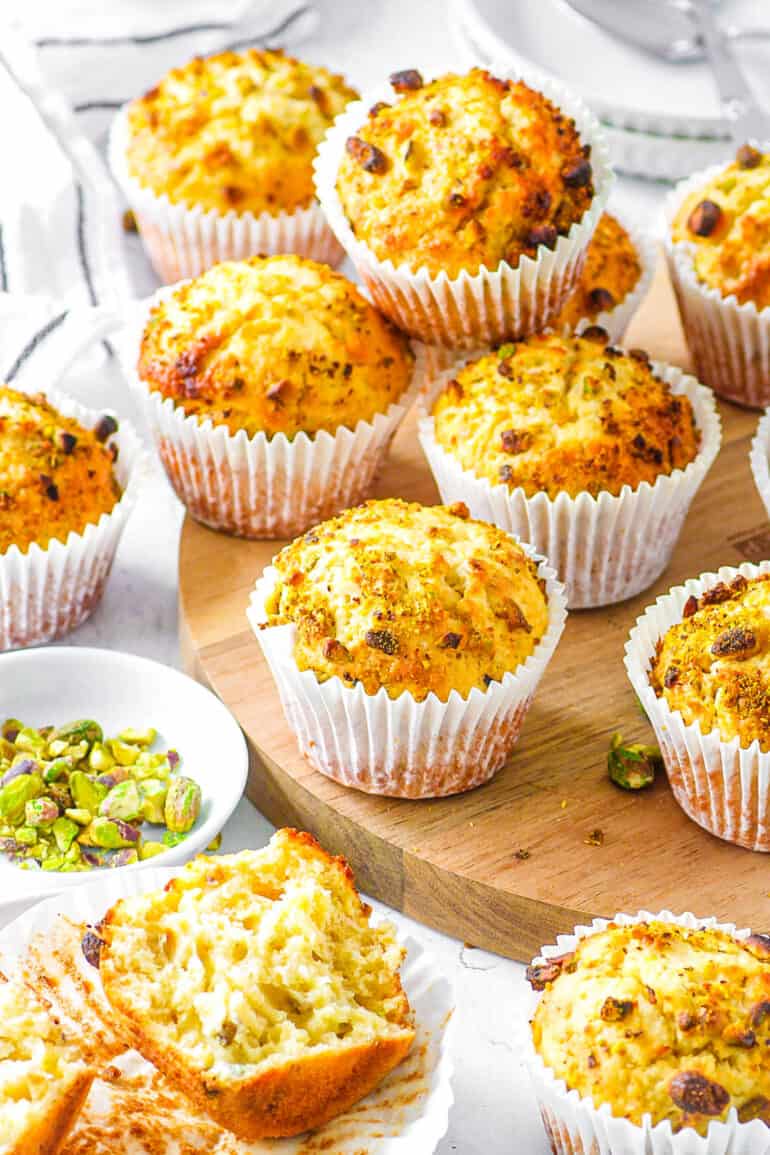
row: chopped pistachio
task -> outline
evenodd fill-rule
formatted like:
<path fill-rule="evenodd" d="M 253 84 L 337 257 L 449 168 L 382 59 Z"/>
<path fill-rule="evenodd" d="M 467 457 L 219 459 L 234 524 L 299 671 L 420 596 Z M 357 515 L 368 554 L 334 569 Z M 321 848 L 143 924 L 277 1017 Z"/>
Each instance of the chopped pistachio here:
<path fill-rule="evenodd" d="M 654 782 L 656 771 L 662 768 L 663 762 L 659 747 L 639 743 L 623 744 L 622 734 L 616 732 L 611 739 L 607 762 L 610 779 L 621 788 L 629 790 L 638 790 L 651 786 Z"/>

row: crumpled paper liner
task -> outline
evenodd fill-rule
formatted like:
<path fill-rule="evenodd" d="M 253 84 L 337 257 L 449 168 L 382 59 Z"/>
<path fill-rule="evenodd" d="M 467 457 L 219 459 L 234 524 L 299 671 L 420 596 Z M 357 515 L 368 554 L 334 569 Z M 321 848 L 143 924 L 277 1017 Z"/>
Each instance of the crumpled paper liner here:
<path fill-rule="evenodd" d="M 394 101 L 394 91 L 386 84 L 351 105 L 337 118 L 318 149 L 314 164 L 317 195 L 329 223 L 377 305 L 400 328 L 421 341 L 453 347 L 471 347 L 517 337 L 543 329 L 560 308 L 577 281 L 593 231 L 605 207 L 613 177 L 609 165 L 607 148 L 596 120 L 583 103 L 561 85 L 539 74 L 507 68 L 495 69 L 497 75 L 523 79 L 541 91 L 575 121 L 583 143 L 591 145 L 595 192 L 591 206 L 566 236 L 560 236 L 554 251 L 541 246 L 535 259 L 524 255 L 515 269 L 503 262 L 495 271 L 483 267 L 473 276 L 464 270 L 456 277 L 430 274 L 424 266 L 415 271 L 404 264 L 395 267 L 390 259 L 379 260 L 367 245 L 355 237 L 336 190 L 337 174 L 346 139 L 362 125 L 368 110 L 377 100 Z"/>
<path fill-rule="evenodd" d="M 672 711 L 663 697 L 658 697 L 650 685 L 649 672 L 658 641 L 672 625 L 681 620 L 683 607 L 689 596 L 699 597 L 705 590 L 720 582 L 731 583 L 739 574 L 749 579 L 770 570 L 770 561 L 757 565 L 745 563 L 738 568 L 723 567 L 716 573 L 707 573 L 674 588 L 645 610 L 632 630 L 625 648 L 625 665 L 630 680 L 654 728 L 674 797 L 688 817 L 717 837 L 753 850 L 770 852 L 770 754 L 761 750 L 757 739 L 744 749 L 737 738 L 723 742 L 717 730 L 705 733 L 696 722 L 686 726 L 680 711 Z"/>
<path fill-rule="evenodd" d="M 698 173 L 677 185 L 667 197 L 664 208 L 664 244 L 670 274 L 677 298 L 688 345 L 694 361 L 698 377 L 720 396 L 747 407 L 762 408 L 770 404 L 770 308 L 758 309 L 754 302 L 739 304 L 734 294 L 725 297 L 699 280 L 694 268 L 694 246 L 688 242 L 672 242 L 671 225 L 682 202 L 694 191 L 702 187 L 724 169 L 724 165 L 717 165 Z"/>
<path fill-rule="evenodd" d="M 727 1122 L 712 1121 L 705 1136 L 700 1136 L 693 1128 L 684 1128 L 678 1133 L 673 1132 L 669 1120 L 652 1127 L 649 1115 L 643 1125 L 637 1125 L 626 1119 L 613 1115 L 609 1103 L 595 1105 L 592 1099 L 568 1088 L 544 1062 L 534 1046 L 531 1029 L 527 1028 L 522 1037 L 523 1058 L 532 1082 L 545 1129 L 555 1155 L 770 1155 L 770 1130 L 759 1120 L 740 1124 L 735 1109 L 730 1110 Z M 617 914 L 612 921 L 624 926 L 654 920 L 690 928 L 716 927 L 741 940 L 752 932 L 727 924 L 719 923 L 713 918 L 699 919 L 688 912 L 680 916 L 667 911 L 655 914 L 646 910 L 633 915 Z M 578 926 L 571 935 L 558 935 L 557 944 L 543 947 L 541 953 L 533 962 L 537 964 L 573 951 L 579 940 L 606 928 L 610 920 L 594 919 L 590 926 Z M 531 1020 L 540 997 L 538 993 L 531 991 L 527 1019 Z"/>
<path fill-rule="evenodd" d="M 563 589 L 551 568 L 539 558 L 538 575 L 545 580 L 550 620 L 545 634 L 523 664 L 483 691 L 474 687 L 465 699 L 454 689 L 445 703 L 432 693 L 420 703 L 407 691 L 392 700 L 383 687 L 371 696 L 358 684 L 350 688 L 337 676 L 320 683 L 311 670 L 300 671 L 294 658 L 295 624 L 264 627 L 266 601 L 279 576 L 273 566 L 267 567 L 253 590 L 247 615 L 277 685 L 287 722 L 297 738 L 301 752 L 315 769 L 340 783 L 373 794 L 413 798 L 439 797 L 469 790 L 489 780 L 505 764 L 518 737 L 534 693 L 561 635 L 567 615 Z M 537 557 L 528 546 L 522 546 L 533 557 Z"/>
<path fill-rule="evenodd" d="M 668 564 L 691 502 L 718 452 L 721 441 L 721 424 L 711 392 L 678 368 L 657 363 L 652 366 L 657 376 L 668 383 L 675 394 L 685 394 L 692 402 L 697 426 L 702 435 L 698 456 L 682 470 L 658 477 L 654 485 L 644 482 L 633 490 L 626 485 L 618 496 L 605 491 L 595 497 L 585 491 L 575 498 L 562 491 L 554 500 L 542 491 L 529 498 L 521 487 L 511 490 L 504 484 L 495 485 L 465 469 L 435 439 L 433 418 L 428 414 L 434 400 L 460 367 L 460 362 L 442 374 L 420 397 L 419 438 L 444 503 L 465 502 L 474 518 L 489 521 L 531 543 L 537 552 L 545 556 L 565 585 L 570 609 L 607 605 L 630 598 L 654 583 Z"/>
<path fill-rule="evenodd" d="M 86 526 L 82 533 L 70 532 L 66 541 L 52 540 L 44 548 L 34 542 L 23 553 L 16 545 L 0 555 L 0 651 L 38 645 L 55 640 L 75 629 L 88 618 L 101 599 L 121 535 L 147 473 L 147 457 L 136 434 L 127 420 L 119 419 L 119 431 L 107 440 L 117 445 L 119 455 L 113 469 L 123 494 L 110 512 L 102 514 L 98 522 Z M 107 411 L 86 408 L 54 389 L 40 390 L 63 415 L 73 418 L 90 430 Z"/>
<path fill-rule="evenodd" d="M 127 331 L 122 351 L 125 375 L 142 405 L 153 439 L 172 487 L 192 517 L 211 528 L 247 538 L 281 539 L 295 537 L 313 525 L 365 499 L 388 452 L 391 443 L 424 378 L 424 359 L 417 345 L 411 383 L 398 400 L 370 421 L 359 421 L 353 429 L 341 425 L 335 432 L 322 430 L 312 436 L 302 432 L 289 439 L 284 433 L 269 436 L 261 432 L 250 437 L 243 429 L 234 434 L 225 426 L 185 413 L 184 409 L 148 386 L 137 374 L 135 366 L 145 320 L 155 303 L 174 290 L 166 287 L 142 306 Z"/>
<path fill-rule="evenodd" d="M 152 265 L 162 281 L 167 284 L 198 275 L 221 261 L 242 259 L 259 254 L 293 253 L 335 266 L 344 259 L 344 251 L 332 233 L 318 204 L 314 202 L 307 208 L 273 214 L 230 211 L 226 213 L 173 202 L 164 194 L 158 195 L 129 174 L 126 159 L 128 136 L 127 104 L 115 116 L 110 130 L 108 153 L 110 168 L 134 214 L 142 240 Z"/>

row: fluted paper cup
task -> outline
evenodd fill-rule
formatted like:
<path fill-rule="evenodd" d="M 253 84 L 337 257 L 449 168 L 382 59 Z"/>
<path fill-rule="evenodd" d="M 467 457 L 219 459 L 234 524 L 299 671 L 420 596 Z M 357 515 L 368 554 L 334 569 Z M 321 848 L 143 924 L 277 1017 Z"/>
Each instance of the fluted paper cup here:
<path fill-rule="evenodd" d="M 306 208 L 273 214 L 230 211 L 226 213 L 170 200 L 166 194 L 157 194 L 130 174 L 126 160 L 128 140 L 128 120 L 126 104 L 119 110 L 111 126 L 108 148 L 110 168 L 134 215 L 147 254 L 160 279 L 167 284 L 198 275 L 219 262 L 247 258 L 251 256 L 291 253 L 335 266 L 344 259 L 344 251 L 330 229 L 319 205 L 314 202 Z"/>
<path fill-rule="evenodd" d="M 135 367 L 145 321 L 154 304 L 179 288 L 165 287 L 143 305 L 127 327 L 121 350 L 124 372 L 143 409 L 156 447 L 170 483 L 192 517 L 215 530 L 249 538 L 280 539 L 295 537 L 311 526 L 365 499 L 388 452 L 394 435 L 412 403 L 424 377 L 424 352 L 418 344 L 410 384 L 397 401 L 368 421 L 361 420 L 352 428 L 341 426 L 332 431 L 323 430 L 311 435 L 301 432 L 290 438 L 281 432 L 270 437 L 261 431 L 250 437 L 243 429 L 234 434 L 227 427 L 188 413 L 140 379 Z"/>
<path fill-rule="evenodd" d="M 769 517 L 770 517 L 770 410 L 767 410 L 760 420 L 750 451 L 750 464 L 756 486 Z"/>
<path fill-rule="evenodd" d="M 349 686 L 336 676 L 320 683 L 312 670 L 300 671 L 294 657 L 296 625 L 267 626 L 266 602 L 279 577 L 274 567 L 268 567 L 255 585 L 247 615 L 276 683 L 287 722 L 297 739 L 301 752 L 315 769 L 340 783 L 369 793 L 411 798 L 439 797 L 469 790 L 489 780 L 505 764 L 518 737 L 533 695 L 562 633 L 567 614 L 563 588 L 550 567 L 539 558 L 538 575 L 545 581 L 550 621 L 546 632 L 523 664 L 483 691 L 474 687 L 465 699 L 454 689 L 444 703 L 433 693 L 419 703 L 407 690 L 393 700 L 382 687 L 372 696 L 359 685 Z"/>
<path fill-rule="evenodd" d="M 741 747 L 738 738 L 723 742 L 717 729 L 705 733 L 697 723 L 686 725 L 680 712 L 671 710 L 664 697 L 658 697 L 651 686 L 649 674 L 658 642 L 672 625 L 682 620 L 683 608 L 689 596 L 700 597 L 703 592 L 720 582 L 729 583 L 740 575 L 749 579 L 770 570 L 770 561 L 757 565 L 745 563 L 738 568 L 726 567 L 690 580 L 661 597 L 639 617 L 625 648 L 625 664 L 628 676 L 654 728 L 674 797 L 688 817 L 717 837 L 752 850 L 770 852 L 770 753 L 762 751 L 756 739 L 747 747 Z"/>
<path fill-rule="evenodd" d="M 97 522 L 87 525 L 81 533 L 70 532 L 66 541 L 53 539 L 44 547 L 32 542 L 24 552 L 15 545 L 0 555 L 0 651 L 45 644 L 71 632 L 88 618 L 101 599 L 121 535 L 147 473 L 147 459 L 136 434 L 127 421 L 120 420 L 118 432 L 107 440 L 119 450 L 113 469 L 123 494 L 109 513 L 103 513 Z M 53 389 L 40 390 L 61 414 L 74 419 L 87 428 L 92 429 L 107 412 L 91 410 Z"/>
<path fill-rule="evenodd" d="M 606 146 L 595 118 L 581 101 L 556 82 L 541 76 L 499 67 L 495 73 L 527 81 L 574 119 L 583 144 L 590 144 L 595 193 L 591 206 L 566 236 L 559 236 L 555 250 L 539 247 L 536 257 L 522 256 L 516 269 L 503 262 L 495 269 L 481 268 L 473 275 L 464 270 L 454 279 L 443 272 L 433 276 L 424 266 L 415 270 L 404 264 L 395 267 L 390 259 L 380 260 L 364 242 L 355 237 L 336 190 L 337 175 L 346 140 L 360 128 L 371 105 L 380 100 L 394 101 L 393 89 L 386 84 L 350 106 L 335 120 L 319 148 L 314 163 L 317 195 L 330 226 L 368 288 L 375 304 L 403 330 L 421 341 L 453 347 L 473 347 L 482 343 L 493 344 L 540 330 L 554 317 L 576 284 L 584 262 L 586 249 L 607 201 L 612 179 Z"/>
<path fill-rule="evenodd" d="M 535 1047 L 530 1027 L 522 1039 L 523 1058 L 532 1082 L 545 1129 L 555 1155 L 770 1155 L 770 1131 L 761 1120 L 739 1123 L 734 1107 L 725 1122 L 711 1121 L 705 1137 L 687 1126 L 675 1134 L 668 1119 L 653 1126 L 648 1115 L 641 1126 L 612 1113 L 609 1103 L 595 1104 L 590 1097 L 581 1097 L 577 1090 L 572 1090 L 546 1065 Z M 625 926 L 655 920 L 692 929 L 703 927 L 720 929 L 740 940 L 747 938 L 752 931 L 717 922 L 714 918 L 700 919 L 689 913 L 678 915 L 665 911 L 655 914 L 642 910 L 635 915 L 617 914 L 612 921 Z M 533 966 L 573 951 L 581 939 L 606 929 L 610 920 L 596 919 L 589 925 L 576 927 L 572 934 L 558 936 L 556 944 L 543 947 Z M 540 995 L 531 991 L 527 1019 L 532 1020 Z"/>
<path fill-rule="evenodd" d="M 693 498 L 717 454 L 721 440 L 721 425 L 712 392 L 676 367 L 653 363 L 654 374 L 669 384 L 673 393 L 689 397 L 702 441 L 697 456 L 686 467 L 658 477 L 653 486 L 644 480 L 635 490 L 625 485 L 618 496 L 603 491 L 596 497 L 585 491 L 574 498 L 562 491 L 553 499 L 543 492 L 528 497 L 521 486 L 512 490 L 504 484 L 495 485 L 461 466 L 458 460 L 436 441 L 430 409 L 435 398 L 461 367 L 460 362 L 440 375 L 434 386 L 420 394 L 419 438 L 444 503 L 465 501 L 473 517 L 490 522 L 528 542 L 547 558 L 566 587 L 568 604 L 571 609 L 607 605 L 630 598 L 654 583 L 667 566 Z"/>
<path fill-rule="evenodd" d="M 694 268 L 695 245 L 689 242 L 671 240 L 671 225 L 682 203 L 691 193 L 703 187 L 724 169 L 724 165 L 716 165 L 678 184 L 666 199 L 664 211 L 665 232 L 664 240 L 667 263 L 677 298 L 687 341 L 698 376 L 720 396 L 747 407 L 760 408 L 770 405 L 770 308 L 759 309 L 753 302 L 740 304 L 734 294 L 726 297 L 700 280 Z"/>

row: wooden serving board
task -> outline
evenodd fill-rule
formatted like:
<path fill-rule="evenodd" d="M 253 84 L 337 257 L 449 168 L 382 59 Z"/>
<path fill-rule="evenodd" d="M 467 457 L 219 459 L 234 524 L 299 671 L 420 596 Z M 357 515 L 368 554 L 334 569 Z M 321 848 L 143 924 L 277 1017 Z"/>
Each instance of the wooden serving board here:
<path fill-rule="evenodd" d="M 311 830 L 329 850 L 348 856 L 362 889 L 414 917 L 466 941 L 525 961 L 540 945 L 588 918 L 638 908 L 688 910 L 770 930 L 770 858 L 718 841 L 690 821 L 675 804 L 663 774 L 652 789 L 638 794 L 622 792 L 607 780 L 606 756 L 611 733 L 618 729 L 629 739 L 651 740 L 651 731 L 638 709 L 622 663 L 624 642 L 638 614 L 661 592 L 700 572 L 770 557 L 770 526 L 749 472 L 748 451 L 759 415 L 722 403 L 724 438 L 721 454 L 695 501 L 671 565 L 657 586 L 632 601 L 603 609 L 571 613 L 555 656 L 546 673 L 509 764 L 488 784 L 462 797 L 420 802 L 369 797 L 328 780 L 305 764 L 286 725 L 273 681 L 245 617 L 250 588 L 281 543 L 235 540 L 186 520 L 180 552 L 180 609 L 186 668 L 214 689 L 235 714 L 248 737 L 252 761 L 247 795 L 272 822 Z M 626 343 L 644 347 L 655 357 L 687 366 L 688 360 L 670 286 L 661 270 L 648 300 L 632 326 Z M 417 442 L 413 417 L 404 423 L 376 492 L 434 503 L 438 496 Z M 586 842 L 597 828 L 603 835 L 602 846 Z"/>

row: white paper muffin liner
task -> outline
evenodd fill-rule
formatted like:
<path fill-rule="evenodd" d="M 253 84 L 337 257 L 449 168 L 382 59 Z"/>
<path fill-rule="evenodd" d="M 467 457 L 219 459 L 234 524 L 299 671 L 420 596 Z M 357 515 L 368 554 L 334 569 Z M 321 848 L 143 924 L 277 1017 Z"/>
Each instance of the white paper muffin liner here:
<path fill-rule="evenodd" d="M 724 169 L 725 165 L 717 165 L 698 173 L 677 185 L 666 199 L 664 210 L 665 231 L 664 240 L 667 263 L 677 298 L 687 341 L 698 376 L 720 396 L 747 407 L 762 408 L 770 404 L 770 308 L 758 309 L 754 302 L 740 304 L 734 294 L 727 297 L 700 281 L 694 269 L 695 245 L 688 242 L 673 242 L 671 235 L 672 223 L 683 201 L 693 192 L 702 188 Z"/>
<path fill-rule="evenodd" d="M 544 1062 L 535 1047 L 529 1027 L 523 1034 L 522 1044 L 523 1058 L 532 1082 L 545 1129 L 555 1155 L 770 1155 L 770 1129 L 759 1120 L 740 1124 L 735 1108 L 731 1109 L 726 1122 L 712 1121 L 704 1137 L 690 1127 L 674 1133 L 669 1120 L 653 1126 L 648 1115 L 641 1126 L 613 1114 L 608 1103 L 596 1105 L 590 1097 L 581 1097 L 577 1090 L 571 1090 Z M 738 939 L 746 939 L 752 931 L 717 922 L 714 918 L 700 919 L 689 913 L 675 915 L 668 911 L 657 913 L 642 911 L 634 915 L 619 914 L 611 921 L 625 925 L 654 920 L 689 928 L 704 927 L 720 929 Z M 533 963 L 538 964 L 573 951 L 579 940 L 605 929 L 609 920 L 595 919 L 590 926 L 577 926 L 571 935 L 559 935 L 556 944 L 544 947 Z M 540 998 L 539 993 L 531 992 L 528 1019 L 532 1018 Z"/>
<path fill-rule="evenodd" d="M 153 1066 L 132 1050 L 116 1056 L 111 1063 L 130 1077 L 111 1079 L 109 1070 L 95 1081 L 69 1141 L 76 1150 L 108 1150 L 111 1155 L 178 1155 L 195 1150 L 202 1155 L 308 1155 L 313 1150 L 339 1155 L 431 1155 L 446 1132 L 453 1102 L 451 1049 L 455 1027 L 456 991 L 433 955 L 408 933 L 400 915 L 387 913 L 407 954 L 400 970 L 402 984 L 415 1016 L 416 1039 L 410 1053 L 370 1095 L 314 1132 L 283 1140 L 242 1141 L 215 1124 L 161 1078 Z M 97 925 L 115 901 L 165 886 L 180 871 L 146 864 L 140 872 L 106 871 L 82 885 L 38 904 L 4 928 L 0 935 L 0 964 L 4 973 L 22 972 L 30 950 L 43 957 L 43 976 L 50 977 L 49 991 L 55 1013 L 72 1029 L 84 1031 L 105 1008 L 105 1000 L 98 973 L 82 959 L 76 932 L 66 933 L 73 925 Z M 31 970 L 37 983 L 41 965 L 33 959 Z M 134 1115 L 143 1126 L 132 1128 L 125 1122 Z M 82 1023 L 76 1015 L 82 1004 Z M 376 912 L 371 922 L 382 921 Z"/>
<path fill-rule="evenodd" d="M 250 438 L 243 429 L 234 434 L 226 427 L 184 412 L 183 408 L 150 387 L 138 376 L 135 366 L 144 325 L 150 309 L 179 285 L 162 289 L 142 307 L 135 323 L 130 325 L 123 348 L 124 371 L 143 408 L 154 441 L 170 483 L 192 517 L 211 528 L 247 538 L 279 539 L 295 537 L 311 526 L 365 499 L 387 454 L 395 432 L 408 411 L 424 377 L 423 352 L 416 346 L 411 383 L 398 400 L 369 421 L 359 421 L 353 429 L 341 425 L 334 433 L 322 430 L 312 436 L 301 431 L 291 439 L 281 432 L 270 437 L 261 431 Z"/>
<path fill-rule="evenodd" d="M 474 687 L 465 699 L 454 689 L 444 703 L 433 693 L 418 703 L 407 690 L 393 700 L 382 687 L 372 696 L 359 684 L 349 687 L 337 676 L 320 683 L 311 670 L 300 671 L 294 657 L 296 626 L 291 624 L 261 628 L 267 618 L 265 604 L 278 579 L 278 571 L 269 565 L 255 585 L 247 615 L 276 683 L 287 722 L 297 738 L 301 752 L 315 769 L 340 783 L 373 794 L 413 798 L 440 797 L 469 790 L 489 780 L 505 764 L 518 737 L 533 695 L 562 633 L 566 617 L 565 594 L 552 569 L 525 544 L 524 550 L 539 562 L 537 574 L 545 581 L 549 615 L 548 629 L 523 664 L 483 691 Z"/>
<path fill-rule="evenodd" d="M 767 410 L 760 420 L 750 449 L 750 464 L 756 486 L 769 517 L 770 517 L 770 410 Z"/>
<path fill-rule="evenodd" d="M 604 209 L 612 181 L 606 146 L 597 122 L 584 104 L 559 84 L 538 74 L 505 68 L 496 73 L 528 81 L 574 119 L 583 144 L 590 144 L 595 193 L 591 206 L 566 236 L 560 236 L 554 251 L 541 246 L 536 257 L 523 256 L 515 269 L 503 262 L 495 271 L 483 267 L 473 276 L 462 270 L 457 277 L 430 274 L 424 266 L 417 270 L 377 258 L 368 245 L 356 238 L 344 212 L 336 187 L 337 173 L 347 137 L 354 134 L 365 120 L 369 107 L 380 99 L 393 103 L 394 90 L 386 84 L 351 105 L 337 118 L 320 145 L 314 163 L 317 195 L 329 223 L 369 290 L 375 304 L 403 330 L 424 342 L 455 347 L 473 347 L 483 342 L 492 344 L 542 329 L 558 311 L 578 279 L 591 236 Z"/>
<path fill-rule="evenodd" d="M 662 596 L 639 617 L 625 646 L 625 664 L 628 676 L 654 728 L 674 797 L 688 817 L 717 837 L 752 850 L 770 852 L 770 754 L 761 750 L 756 739 L 748 748 L 742 748 L 737 737 L 730 741 L 722 741 L 716 729 L 705 733 L 697 723 L 686 725 L 680 712 L 671 710 L 664 697 L 658 697 L 650 684 L 649 673 L 657 645 L 670 626 L 681 621 L 684 604 L 691 595 L 697 597 L 719 582 L 731 583 L 739 574 L 749 579 L 770 570 L 769 561 L 756 565 L 745 563 L 738 568 L 723 567 L 716 573 L 703 574 Z"/>
<path fill-rule="evenodd" d="M 129 173 L 126 161 L 128 138 L 127 104 L 115 116 L 110 130 L 108 153 L 110 168 L 134 214 L 143 243 L 153 267 L 161 280 L 167 284 L 198 275 L 218 262 L 247 258 L 254 255 L 292 253 L 336 266 L 344 259 L 344 251 L 329 228 L 321 208 L 315 202 L 307 208 L 273 214 L 230 211 L 226 213 L 171 201 L 166 194 L 159 195 L 143 185 Z"/>
<path fill-rule="evenodd" d="M 504 484 L 495 485 L 461 466 L 457 459 L 436 442 L 433 419 L 429 414 L 432 403 L 463 363 L 458 362 L 421 395 L 418 436 L 444 503 L 464 501 L 475 518 L 491 522 L 531 543 L 537 552 L 545 556 L 565 585 L 570 609 L 607 605 L 632 597 L 652 584 L 667 567 L 691 502 L 717 454 L 721 441 L 721 425 L 712 392 L 676 367 L 654 362 L 653 370 L 675 393 L 689 397 L 702 442 L 696 458 L 683 469 L 659 476 L 653 485 L 643 481 L 635 490 L 625 485 L 618 496 L 605 491 L 595 497 L 585 491 L 575 498 L 562 491 L 554 500 L 542 491 L 529 498 L 521 487 L 511 490 Z"/>
<path fill-rule="evenodd" d="M 66 541 L 51 540 L 45 548 L 33 542 L 23 553 L 16 545 L 0 555 L 0 651 L 32 646 L 52 641 L 72 631 L 88 618 L 101 599 L 121 535 L 147 473 L 147 459 L 136 434 L 127 421 L 119 419 L 119 430 L 108 441 L 119 449 L 114 471 L 123 494 L 109 513 L 103 513 L 97 522 L 86 526 L 82 533 L 70 532 Z M 108 411 L 87 409 L 55 389 L 39 390 L 62 415 L 73 418 L 86 428 L 93 428 Z"/>

